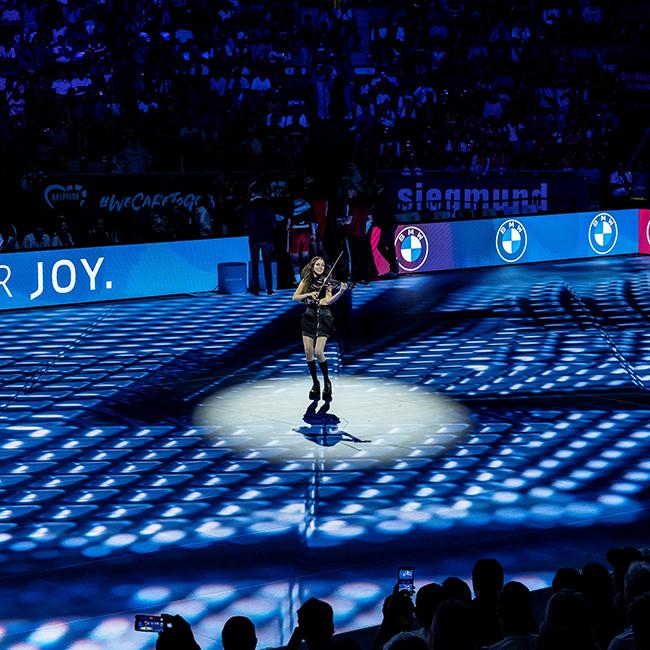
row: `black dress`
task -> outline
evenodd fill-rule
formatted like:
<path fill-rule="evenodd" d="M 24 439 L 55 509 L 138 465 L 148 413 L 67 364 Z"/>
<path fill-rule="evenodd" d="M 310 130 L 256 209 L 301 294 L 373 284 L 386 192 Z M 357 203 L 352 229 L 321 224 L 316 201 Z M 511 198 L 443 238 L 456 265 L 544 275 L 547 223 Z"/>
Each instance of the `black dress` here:
<path fill-rule="evenodd" d="M 314 339 L 321 337 L 331 337 L 334 332 L 334 321 L 330 306 L 319 305 L 319 301 L 310 297 L 306 301 L 307 308 L 301 319 L 301 323 L 302 335 Z M 312 281 L 309 287 L 308 292 L 318 291 L 322 289 L 324 278 L 321 277 Z M 321 294 L 324 298 L 326 294 L 324 290 Z"/>

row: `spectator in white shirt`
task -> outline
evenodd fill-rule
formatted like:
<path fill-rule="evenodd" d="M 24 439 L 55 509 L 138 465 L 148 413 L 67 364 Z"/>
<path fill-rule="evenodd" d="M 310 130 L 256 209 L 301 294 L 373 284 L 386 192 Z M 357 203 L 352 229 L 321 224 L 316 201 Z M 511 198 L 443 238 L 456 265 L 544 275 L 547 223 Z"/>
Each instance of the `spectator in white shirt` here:
<path fill-rule="evenodd" d="M 5 8 L 2 12 L 1 18 L 2 22 L 20 22 L 21 16 L 19 10 L 15 7 L 11 8 Z"/>
<path fill-rule="evenodd" d="M 194 39 L 194 36 L 192 30 L 186 29 L 181 28 L 176 31 L 175 35 L 175 39 L 180 43 L 184 44 Z"/>
<path fill-rule="evenodd" d="M 59 228 L 55 233 L 52 239 L 52 247 L 74 247 L 74 242 L 70 234 L 68 225 L 66 221 L 62 221 Z"/>
<path fill-rule="evenodd" d="M 0 46 L 0 58 L 15 59 L 16 55 L 15 49 L 13 43 L 9 39 Z"/>
<path fill-rule="evenodd" d="M 251 90 L 258 92 L 265 92 L 270 91 L 272 87 L 270 79 L 263 73 L 259 73 L 261 74 L 256 75 L 251 85 Z"/>
<path fill-rule="evenodd" d="M 42 227 L 37 225 L 34 229 L 33 232 L 26 235 L 23 240 L 23 249 L 29 249 L 46 248 L 50 247 L 50 238 L 44 231 Z"/>
<path fill-rule="evenodd" d="M 588 0 L 588 4 L 583 8 L 582 13 L 582 18 L 584 23 L 590 25 L 601 25 L 603 20 L 602 11 L 600 7 L 596 4 L 596 0 Z"/>
<path fill-rule="evenodd" d="M 51 87 L 57 95 L 66 96 L 72 87 L 70 80 L 68 80 L 65 75 L 54 80 L 51 84 Z"/>
<path fill-rule="evenodd" d="M 610 185 L 612 198 L 629 198 L 631 195 L 632 184 L 633 180 L 632 173 L 625 169 L 624 163 L 618 162 L 617 169 L 610 174 Z"/>

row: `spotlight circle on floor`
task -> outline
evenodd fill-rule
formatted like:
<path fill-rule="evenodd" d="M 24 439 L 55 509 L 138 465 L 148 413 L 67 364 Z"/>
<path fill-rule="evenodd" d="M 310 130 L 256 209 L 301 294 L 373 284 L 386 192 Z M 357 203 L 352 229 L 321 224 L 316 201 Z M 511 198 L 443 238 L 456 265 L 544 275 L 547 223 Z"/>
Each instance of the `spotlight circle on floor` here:
<path fill-rule="evenodd" d="M 419 460 L 439 455 L 470 433 L 472 422 L 468 412 L 462 405 L 434 393 L 425 387 L 402 382 L 358 375 L 339 375 L 334 380 L 334 398 L 331 404 L 310 402 L 307 396 L 310 385 L 308 377 L 274 377 L 233 385 L 218 391 L 198 405 L 193 422 L 215 441 L 215 447 L 224 446 L 239 452 L 243 461 L 265 460 L 278 463 L 311 461 L 319 459 L 340 461 L 340 469 L 345 469 L 345 462 L 349 460 L 351 471 L 361 464 L 392 463 L 397 459 L 415 467 Z"/>

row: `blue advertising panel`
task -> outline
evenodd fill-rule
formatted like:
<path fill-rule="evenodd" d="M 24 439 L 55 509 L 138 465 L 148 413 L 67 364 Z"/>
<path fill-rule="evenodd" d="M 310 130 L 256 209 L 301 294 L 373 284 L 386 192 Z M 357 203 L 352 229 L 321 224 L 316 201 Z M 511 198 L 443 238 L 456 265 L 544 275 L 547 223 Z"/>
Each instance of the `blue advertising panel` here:
<path fill-rule="evenodd" d="M 399 226 L 396 230 L 395 246 L 401 273 L 406 273 L 570 259 L 638 253 L 639 210 L 607 211 L 511 218 L 504 217 L 486 220 L 450 222 Z"/>
<path fill-rule="evenodd" d="M 217 286 L 217 264 L 223 262 L 247 261 L 249 257 L 247 237 L 229 238 L 104 247 L 34 251 L 2 254 L 0 258 L 0 310 L 153 296 L 212 290 Z"/>

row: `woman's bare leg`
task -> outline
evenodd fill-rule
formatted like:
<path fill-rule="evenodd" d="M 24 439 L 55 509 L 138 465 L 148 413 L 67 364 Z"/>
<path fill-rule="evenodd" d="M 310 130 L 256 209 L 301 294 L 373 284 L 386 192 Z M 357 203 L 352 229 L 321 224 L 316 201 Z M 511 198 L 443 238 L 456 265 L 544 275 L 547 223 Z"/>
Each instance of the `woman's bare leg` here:
<path fill-rule="evenodd" d="M 314 340 L 307 336 L 303 336 L 303 343 L 305 351 L 305 355 L 312 380 L 312 387 L 309 393 L 309 399 L 314 400 L 320 399 L 320 384 L 318 380 L 316 368 L 316 362 L 314 359 Z"/>
<path fill-rule="evenodd" d="M 320 336 L 316 339 L 315 352 L 317 358 L 320 364 L 321 363 L 326 361 L 326 359 L 324 351 L 327 340 L 327 337 Z"/>
<path fill-rule="evenodd" d="M 314 340 L 310 337 L 303 335 L 303 342 L 305 353 L 306 360 L 308 363 L 314 360 Z"/>

